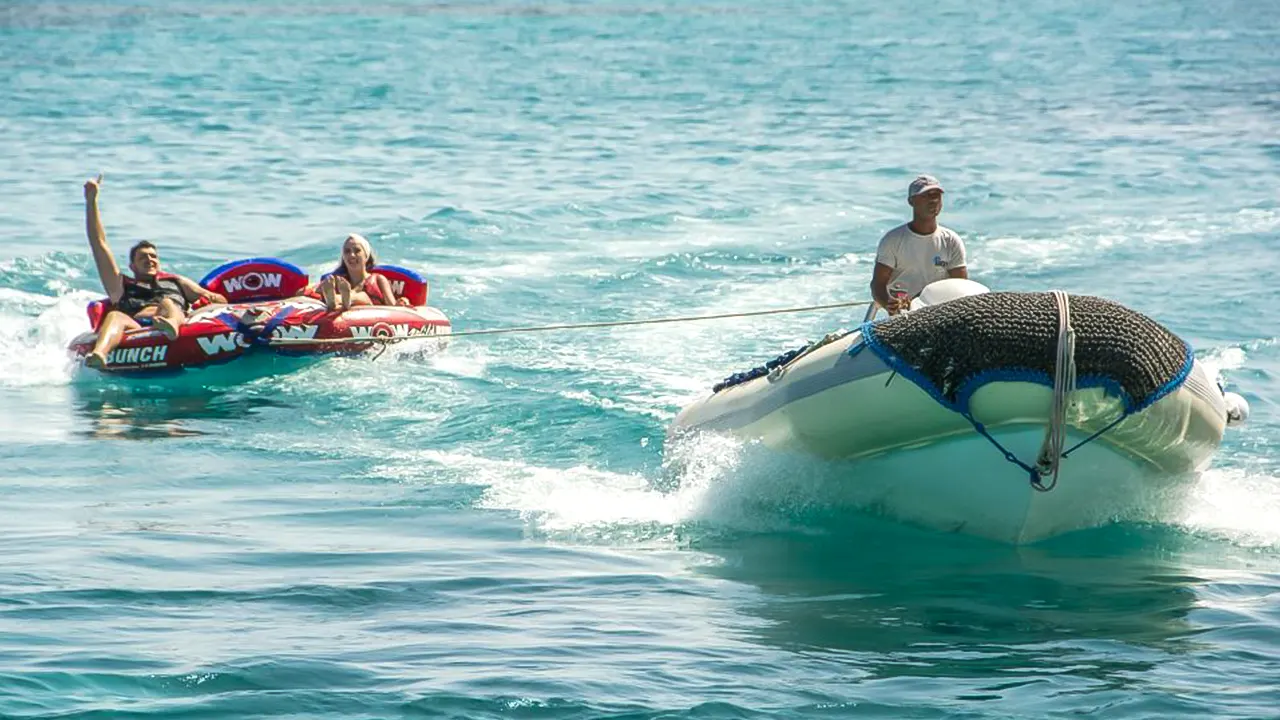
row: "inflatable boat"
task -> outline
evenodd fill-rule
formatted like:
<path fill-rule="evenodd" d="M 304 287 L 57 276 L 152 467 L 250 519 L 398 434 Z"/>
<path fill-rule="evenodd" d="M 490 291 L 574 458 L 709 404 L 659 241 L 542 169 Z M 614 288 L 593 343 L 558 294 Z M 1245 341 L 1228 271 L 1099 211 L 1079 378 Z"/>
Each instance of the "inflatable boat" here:
<path fill-rule="evenodd" d="M 930 284 L 913 303 L 909 312 L 834 334 L 723 382 L 680 412 L 672 424 L 672 440 L 697 432 L 723 433 L 779 450 L 820 457 L 846 467 L 838 477 L 857 504 L 909 522 L 1014 543 L 1026 543 L 1120 519 L 1142 519 L 1155 508 L 1183 499 L 1195 476 L 1211 461 L 1228 427 L 1245 421 L 1249 408 L 1241 396 L 1226 392 L 1194 357 L 1188 344 L 1148 317 L 1108 300 L 1060 293 L 992 293 L 978 283 L 957 279 Z"/>
<path fill-rule="evenodd" d="M 294 265 L 274 258 L 255 258 L 227 263 L 209 272 L 199 284 L 228 298 L 228 303 L 193 308 L 174 339 L 170 340 L 157 330 L 146 327 L 127 333 L 119 346 L 108 354 L 103 372 L 110 374 L 145 375 L 173 373 L 237 360 L 249 353 L 264 352 L 293 356 L 351 354 L 383 350 L 388 343 L 423 340 L 436 349 L 446 344 L 452 326 L 443 312 L 426 305 L 428 282 L 412 270 L 386 264 L 373 269 L 389 279 L 397 297 L 408 300 L 408 306 L 359 306 L 340 312 L 329 312 L 321 301 L 299 296 L 310 282 L 306 272 Z M 110 305 L 103 299 L 87 306 L 91 329 L 72 340 L 68 350 L 80 361 L 93 348 L 98 328 Z"/>

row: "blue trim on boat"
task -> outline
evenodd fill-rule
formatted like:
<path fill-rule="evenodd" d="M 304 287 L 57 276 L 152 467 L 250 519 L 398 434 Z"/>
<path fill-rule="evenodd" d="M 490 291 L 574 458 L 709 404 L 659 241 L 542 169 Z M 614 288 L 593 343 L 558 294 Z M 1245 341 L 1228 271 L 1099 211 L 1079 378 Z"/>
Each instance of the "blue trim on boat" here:
<path fill-rule="evenodd" d="M 872 330 L 873 322 L 863 324 L 862 335 L 868 348 L 897 373 L 919 387 L 942 406 L 966 416 L 970 413 L 969 403 L 974 393 L 983 386 L 996 382 L 1026 382 L 1054 388 L 1053 378 L 1044 371 L 1020 367 L 995 368 L 977 373 L 965 379 L 954 391 L 955 401 L 949 400 L 940 387 L 906 361 L 878 338 Z M 1110 377 L 1097 374 L 1083 375 L 1076 378 L 1076 387 L 1080 389 L 1101 388 L 1110 396 L 1121 398 L 1126 416 L 1134 414 L 1150 406 L 1182 385 L 1192 370 L 1194 354 L 1190 345 L 1182 340 L 1185 354 L 1182 368 L 1167 382 L 1140 402 L 1129 395 L 1118 381 Z"/>

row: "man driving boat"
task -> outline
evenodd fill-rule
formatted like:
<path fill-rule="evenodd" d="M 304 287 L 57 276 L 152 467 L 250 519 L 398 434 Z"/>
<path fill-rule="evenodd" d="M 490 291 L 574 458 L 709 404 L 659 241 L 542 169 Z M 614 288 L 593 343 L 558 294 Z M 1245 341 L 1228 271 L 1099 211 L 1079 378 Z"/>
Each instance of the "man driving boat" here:
<path fill-rule="evenodd" d="M 879 242 L 871 287 L 873 299 L 891 315 L 910 308 L 911 298 L 919 294 L 929 283 L 948 278 L 968 278 L 964 243 L 956 232 L 939 224 L 937 219 L 942 210 L 944 190 L 935 177 L 921 174 L 909 186 L 907 200 L 913 211 L 912 221 L 888 231 Z"/>

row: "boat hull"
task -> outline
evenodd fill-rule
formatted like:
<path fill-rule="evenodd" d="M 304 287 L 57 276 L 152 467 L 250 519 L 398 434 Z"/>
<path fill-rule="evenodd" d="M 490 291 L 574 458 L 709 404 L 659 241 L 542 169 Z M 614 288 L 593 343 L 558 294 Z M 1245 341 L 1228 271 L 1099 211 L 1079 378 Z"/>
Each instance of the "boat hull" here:
<path fill-rule="evenodd" d="M 1084 443 L 1061 461 L 1058 483 L 1050 493 L 1033 488 L 1028 470 L 1007 459 L 998 445 L 1026 464 L 1033 464 L 1045 436 L 1053 401 L 1052 389 L 1032 382 L 992 382 L 975 391 L 969 403 L 970 412 L 992 437 L 980 435 L 968 418 L 938 403 L 927 391 L 893 372 L 873 353 L 860 348 L 861 334 L 855 332 L 802 356 L 780 370 L 703 397 L 683 410 L 672 424 L 672 433 L 715 432 L 761 443 L 780 452 L 814 456 L 839 463 L 848 495 L 864 508 L 937 529 L 969 533 L 1011 543 L 1031 542 L 1118 519 L 1146 517 L 1182 497 L 1219 447 L 1227 420 L 1221 392 L 1197 363 L 1183 384 L 1150 406 L 1108 428 L 1122 413 L 1121 401 L 1098 388 L 1075 392 L 1068 410 L 1067 448 Z"/>

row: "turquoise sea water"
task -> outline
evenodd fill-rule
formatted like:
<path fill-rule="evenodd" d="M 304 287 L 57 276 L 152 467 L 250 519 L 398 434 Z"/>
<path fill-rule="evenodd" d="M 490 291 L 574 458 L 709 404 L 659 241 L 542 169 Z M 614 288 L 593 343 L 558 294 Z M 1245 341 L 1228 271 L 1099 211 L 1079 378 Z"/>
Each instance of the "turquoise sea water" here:
<path fill-rule="evenodd" d="M 0 2 L 0 717 L 13 718 L 315 718 L 1276 717 L 1280 699 L 1280 314 L 1280 20 L 1276 2 L 988 3 L 627 2 L 357 3 L 32 2 Z M 323 272 L 348 231 L 368 234 L 383 258 L 424 271 L 457 330 L 730 312 L 864 299 L 876 239 L 906 217 L 905 186 L 918 171 L 935 173 L 949 189 L 943 221 L 967 240 L 972 276 L 994 288 L 1102 294 L 1152 315 L 1182 335 L 1254 407 L 1180 513 L 1143 525 L 1115 525 L 1020 549 L 916 529 L 862 515 L 804 468 L 746 456 L 730 444 L 702 447 L 675 490 L 663 468 L 663 433 L 677 410 L 722 377 L 861 318 L 858 310 L 674 325 L 463 339 L 426 361 L 340 359 L 244 382 L 211 374 L 168 383 L 111 383 L 72 372 L 62 347 L 84 327 L 83 304 L 101 293 L 84 240 L 80 183 L 102 170 L 104 220 L 117 253 L 143 237 L 158 242 L 168 269 L 195 276 L 232 257 L 274 254 Z"/>

